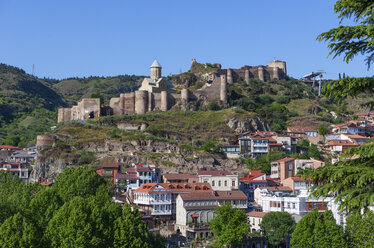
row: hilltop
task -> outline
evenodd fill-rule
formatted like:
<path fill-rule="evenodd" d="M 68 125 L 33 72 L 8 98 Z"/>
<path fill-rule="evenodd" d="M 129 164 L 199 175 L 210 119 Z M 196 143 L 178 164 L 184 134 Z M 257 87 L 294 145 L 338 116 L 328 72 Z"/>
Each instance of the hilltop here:
<path fill-rule="evenodd" d="M 35 77 L 16 67 L 0 64 L 0 142 L 11 145 L 26 146 L 33 143 L 37 134 L 47 131 L 56 124 L 58 107 L 70 107 L 83 97 L 89 97 L 93 94 L 99 95 L 106 105 L 111 97 L 117 97 L 122 93 L 133 91 L 138 88 L 143 76 L 125 75 L 110 77 L 71 78 L 60 80 Z M 284 130 L 287 125 L 318 126 L 323 125 L 328 126 L 332 123 L 337 123 L 343 121 L 342 116 L 352 114 L 359 109 L 357 104 L 336 103 L 324 98 L 318 98 L 310 85 L 291 78 L 279 80 L 262 81 L 257 79 L 252 79 L 247 82 L 240 78 L 228 86 L 228 107 L 236 107 L 236 111 L 244 110 L 254 116 L 269 129 L 280 132 Z M 182 139 L 189 139 L 191 135 L 195 137 L 206 136 L 196 126 L 188 131 L 181 123 L 188 123 L 186 116 L 177 111 L 171 111 L 165 114 L 153 113 L 146 118 L 153 118 L 148 129 L 154 134 L 164 137 L 178 137 Z M 202 64 L 195 62 L 189 71 L 180 74 L 166 77 L 174 84 L 177 91 L 184 88 L 193 89 L 199 89 L 205 84 L 209 75 L 220 70 L 218 64 Z M 220 110 L 222 106 L 215 101 L 199 106 L 199 110 L 212 111 Z M 196 112 L 190 122 L 195 123 L 204 123 L 205 119 L 200 117 L 202 112 Z M 210 114 L 215 119 L 225 119 L 217 111 Z M 109 121 L 118 117 L 103 117 L 100 121 Z M 226 138 L 225 129 L 221 127 L 221 136 Z M 137 121 L 138 117 L 130 117 Z"/>

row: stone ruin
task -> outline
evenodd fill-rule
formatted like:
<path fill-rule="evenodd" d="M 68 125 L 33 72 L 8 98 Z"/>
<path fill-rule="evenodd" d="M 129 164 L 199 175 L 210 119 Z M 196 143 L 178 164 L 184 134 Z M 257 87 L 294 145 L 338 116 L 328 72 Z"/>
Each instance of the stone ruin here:
<path fill-rule="evenodd" d="M 267 66 L 244 66 L 238 69 L 221 69 L 221 64 L 215 64 L 218 70 L 207 75 L 207 82 L 201 89 L 195 90 L 182 89 L 180 94 L 178 94 L 171 83 L 162 77 L 161 70 L 163 69 L 156 59 L 150 67 L 151 70 L 150 77 L 144 79 L 140 88 L 134 92 L 120 94 L 119 97 L 111 99 L 106 111 L 114 115 L 133 114 L 143 114 L 154 111 L 167 111 L 174 108 L 185 110 L 190 102 L 195 102 L 199 99 L 204 99 L 207 101 L 214 101 L 219 102 L 223 105 L 227 105 L 227 85 L 242 80 L 248 83 L 252 77 L 265 81 L 276 79 L 285 79 L 287 74 L 285 61 L 275 61 L 269 62 Z M 97 119 L 101 114 L 103 109 L 99 98 L 83 98 L 79 103 L 71 108 L 60 108 L 58 111 L 58 123 L 76 120 Z M 193 59 L 191 63 L 191 68 L 196 61 Z"/>

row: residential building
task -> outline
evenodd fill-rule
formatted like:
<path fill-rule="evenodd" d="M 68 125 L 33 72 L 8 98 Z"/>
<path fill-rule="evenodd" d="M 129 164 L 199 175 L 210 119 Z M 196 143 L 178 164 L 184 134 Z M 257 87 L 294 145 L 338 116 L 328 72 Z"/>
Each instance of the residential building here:
<path fill-rule="evenodd" d="M 131 167 L 126 169 L 126 174 L 120 175 L 118 175 L 117 180 L 122 179 L 126 179 L 127 181 L 127 191 L 131 189 L 132 190 L 134 190 L 142 186 L 143 184 L 148 183 L 160 183 L 161 181 L 161 172 L 159 168 L 157 168 L 151 164 L 145 164 L 141 163 L 137 164 L 133 163 Z"/>
<path fill-rule="evenodd" d="M 287 154 L 296 153 L 297 151 L 297 144 L 298 138 L 289 136 L 277 136 L 276 139 L 277 143 L 279 143 L 283 145 L 283 151 L 287 153 Z"/>
<path fill-rule="evenodd" d="M 118 173 L 120 173 L 120 164 L 118 163 L 114 163 L 114 162 L 112 163 L 103 163 L 100 167 L 96 168 L 95 167 L 96 172 L 99 176 L 109 180 L 113 183 L 113 187 L 116 184 L 117 176 Z"/>
<path fill-rule="evenodd" d="M 274 186 L 270 187 L 260 187 L 254 190 L 254 199 L 256 204 L 262 208 L 262 196 L 265 195 L 264 192 L 267 193 L 274 195 L 291 195 L 292 193 L 292 189 L 288 187 L 282 186 Z"/>
<path fill-rule="evenodd" d="M 282 181 L 288 177 L 294 176 L 295 174 L 295 158 L 291 158 L 287 157 L 282 159 L 274 161 L 271 164 L 271 173 L 270 178 L 278 178 Z"/>
<path fill-rule="evenodd" d="M 165 218 L 160 218 L 166 221 L 175 220 L 176 208 L 176 199 L 179 194 L 194 194 L 202 192 L 213 192 L 211 186 L 207 183 L 145 183 L 140 187 L 133 191 L 133 195 L 134 203 L 147 215 L 156 216 L 160 215 L 164 215 Z M 168 205 L 158 207 L 159 204 Z M 168 195 L 161 195 L 166 194 Z"/>
<path fill-rule="evenodd" d="M 283 143 L 277 143 L 276 137 L 278 133 L 274 132 L 246 132 L 239 136 L 239 143 L 240 153 L 245 156 L 254 157 L 260 157 L 266 154 L 271 151 L 283 151 Z"/>
<path fill-rule="evenodd" d="M 35 159 L 36 155 L 36 153 L 30 153 L 32 154 L 22 151 L 14 153 L 11 156 L 10 154 L 9 161 L 12 162 L 16 162 L 28 164 L 31 164 L 34 159 Z"/>
<path fill-rule="evenodd" d="M 250 169 L 249 174 L 244 175 L 239 179 L 240 183 L 239 189 L 240 188 L 247 196 L 249 201 L 253 201 L 254 200 L 254 196 L 253 194 L 255 189 L 259 187 L 265 187 L 274 182 L 266 179 L 266 173 L 263 173 L 259 170 L 251 170 Z"/>
<path fill-rule="evenodd" d="M 184 174 L 178 173 L 170 173 L 166 174 L 163 174 L 162 177 L 164 183 L 195 183 L 199 182 L 199 179 L 197 175 Z"/>
<path fill-rule="evenodd" d="M 0 145 L 0 151 L 5 150 L 15 152 L 13 151 L 18 151 L 23 149 L 17 147 L 6 145 Z"/>
<path fill-rule="evenodd" d="M 318 136 L 318 132 L 316 129 L 309 127 L 293 126 L 289 126 L 291 127 L 287 127 L 287 133 L 293 137 L 299 137 L 303 138 L 312 137 L 316 137 Z"/>
<path fill-rule="evenodd" d="M 176 206 L 177 209 L 175 229 L 189 240 L 191 240 L 198 236 L 201 237 L 207 237 L 211 235 L 207 225 L 206 224 L 215 217 L 214 209 L 228 202 L 235 208 L 243 209 L 245 212 L 248 203 L 247 198 L 241 190 L 233 190 L 231 191 L 219 191 L 190 194 L 180 194 L 177 198 Z"/>
<path fill-rule="evenodd" d="M 223 144 L 225 145 L 221 145 L 221 151 L 225 153 L 228 159 L 229 158 L 239 158 L 240 156 L 240 146 L 238 145 L 231 145 Z"/>
<path fill-rule="evenodd" d="M 223 171 L 216 170 L 218 171 L 208 170 L 201 170 L 197 172 L 197 173 L 199 180 L 199 182 L 205 183 L 209 183 L 213 189 L 214 190 L 231 190 L 238 189 L 239 187 L 239 177 L 238 175 L 234 175 L 230 172 L 221 170 Z"/>
<path fill-rule="evenodd" d="M 279 179 L 282 181 L 287 178 L 295 176 L 300 169 L 304 169 L 307 168 L 312 169 L 316 169 L 320 167 L 325 165 L 325 162 L 313 158 L 309 159 L 297 159 L 288 157 L 275 161 L 271 163 L 271 173 L 270 177 Z"/>
<path fill-rule="evenodd" d="M 301 177 L 288 177 L 282 181 L 283 186 L 288 187 L 292 190 L 292 194 L 297 195 L 299 195 L 300 194 L 302 190 L 309 189 L 311 185 L 310 186 L 310 181 L 302 179 Z"/>
<path fill-rule="evenodd" d="M 1 163 L 0 164 L 0 170 L 1 170 L 12 173 L 13 174 L 17 176 L 25 183 L 28 183 L 29 179 L 29 175 L 30 171 L 28 166 L 25 164 L 18 162 L 3 162 Z"/>
<path fill-rule="evenodd" d="M 247 223 L 250 224 L 250 231 L 251 233 L 256 232 L 261 233 L 261 224 L 263 217 L 268 213 L 266 212 L 261 212 L 253 211 L 248 213 L 247 214 Z"/>

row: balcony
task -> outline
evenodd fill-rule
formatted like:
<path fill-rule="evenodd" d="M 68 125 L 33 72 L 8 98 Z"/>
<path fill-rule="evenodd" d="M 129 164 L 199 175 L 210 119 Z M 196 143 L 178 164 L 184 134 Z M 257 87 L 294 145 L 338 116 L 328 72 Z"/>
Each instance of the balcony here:
<path fill-rule="evenodd" d="M 152 214 L 150 215 L 171 215 L 171 210 L 152 210 Z"/>

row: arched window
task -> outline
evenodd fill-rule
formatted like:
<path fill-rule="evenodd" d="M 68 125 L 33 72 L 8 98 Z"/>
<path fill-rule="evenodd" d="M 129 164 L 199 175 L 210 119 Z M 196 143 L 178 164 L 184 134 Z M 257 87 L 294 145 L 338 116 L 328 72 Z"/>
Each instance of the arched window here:
<path fill-rule="evenodd" d="M 219 188 L 221 185 L 221 181 L 219 179 L 218 184 Z"/>
<path fill-rule="evenodd" d="M 212 184 L 212 186 L 215 186 L 215 181 L 213 179 Z"/>
<path fill-rule="evenodd" d="M 227 187 L 227 181 L 225 179 L 224 184 L 224 186 Z"/>

